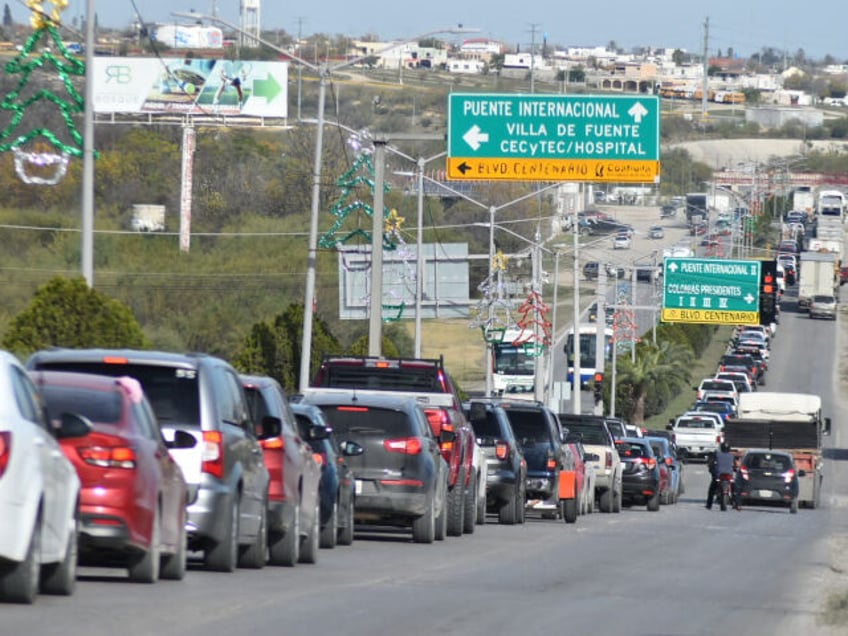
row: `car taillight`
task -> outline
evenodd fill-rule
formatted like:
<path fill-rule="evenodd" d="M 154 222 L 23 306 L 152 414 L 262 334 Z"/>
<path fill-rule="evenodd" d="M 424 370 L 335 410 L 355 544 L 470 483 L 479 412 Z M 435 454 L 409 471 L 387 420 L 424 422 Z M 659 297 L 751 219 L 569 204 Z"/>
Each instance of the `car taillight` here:
<path fill-rule="evenodd" d="M 267 439 L 260 440 L 260 445 L 263 449 L 270 450 L 282 450 L 285 448 L 285 444 L 283 438 L 279 437 L 276 437 Z"/>
<path fill-rule="evenodd" d="M 12 439 L 10 430 L 4 432 L 0 432 L 0 478 L 3 475 L 9 462 L 11 451 L 11 447 Z"/>
<path fill-rule="evenodd" d="M 326 464 L 326 453 L 320 452 L 314 452 L 312 455 L 313 459 L 317 465 L 322 466 Z"/>
<path fill-rule="evenodd" d="M 416 437 L 407 437 L 409 438 L 391 439 L 386 439 L 383 443 L 384 447 L 387 451 L 413 455 L 419 454 L 422 450 L 422 443 L 420 438 Z"/>
<path fill-rule="evenodd" d="M 547 460 L 546 465 L 547 470 L 555 470 L 557 466 L 557 463 L 555 458 L 549 452 Z"/>
<path fill-rule="evenodd" d="M 203 431 L 201 455 L 201 468 L 202 472 L 210 474 L 218 478 L 223 478 L 224 470 L 224 458 L 223 433 L 219 431 Z"/>
<path fill-rule="evenodd" d="M 135 455 L 133 448 L 123 446 L 115 447 L 106 447 L 97 446 L 93 447 L 81 447 L 76 450 L 83 461 L 94 466 L 105 468 L 111 468 L 132 469 L 136 468 Z"/>
<path fill-rule="evenodd" d="M 501 441 L 497 441 L 495 447 L 495 452 L 497 459 L 503 461 L 508 459 L 510 451 L 508 443 Z"/>
<path fill-rule="evenodd" d="M 438 408 L 426 408 L 425 413 L 428 421 L 435 436 L 439 435 L 443 426 L 449 423 L 447 413 L 444 409 Z"/>
<path fill-rule="evenodd" d="M 653 470 L 656 466 L 656 460 L 652 458 L 647 458 L 641 457 L 643 458 L 636 458 L 634 461 L 635 464 L 641 464 L 645 466 L 649 470 Z"/>
<path fill-rule="evenodd" d="M 665 460 L 665 464 L 669 466 L 673 465 L 671 464 L 673 463 L 671 458 L 670 457 L 666 457 Z"/>
<path fill-rule="evenodd" d="M 613 461 L 612 454 L 610 451 L 606 451 L 605 454 L 605 468 L 610 469 L 612 468 Z"/>
<path fill-rule="evenodd" d="M 784 472 L 782 476 L 783 476 L 785 483 L 791 483 L 793 480 L 796 474 L 794 469 L 790 469 L 785 472 Z"/>
<path fill-rule="evenodd" d="M 742 466 L 739 468 L 739 472 L 743 480 L 749 480 L 749 472 L 747 468 L 748 467 Z"/>

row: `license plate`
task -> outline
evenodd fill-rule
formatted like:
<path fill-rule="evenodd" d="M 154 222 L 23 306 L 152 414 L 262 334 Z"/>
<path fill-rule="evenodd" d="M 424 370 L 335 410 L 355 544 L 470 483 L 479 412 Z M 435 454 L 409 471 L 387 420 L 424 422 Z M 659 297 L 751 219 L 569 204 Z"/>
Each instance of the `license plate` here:
<path fill-rule="evenodd" d="M 760 490 L 758 495 L 762 498 L 770 498 L 774 496 L 774 495 L 773 491 L 769 490 Z"/>
<path fill-rule="evenodd" d="M 363 484 L 362 480 L 356 479 L 355 480 L 355 494 L 361 494 L 363 489 Z"/>

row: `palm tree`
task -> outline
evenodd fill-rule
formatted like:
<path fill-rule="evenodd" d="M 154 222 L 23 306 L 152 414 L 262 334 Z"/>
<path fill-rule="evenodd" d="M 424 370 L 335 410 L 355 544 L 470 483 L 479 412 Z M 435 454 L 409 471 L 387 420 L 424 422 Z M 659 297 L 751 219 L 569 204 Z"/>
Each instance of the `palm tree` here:
<path fill-rule="evenodd" d="M 635 363 L 628 358 L 620 359 L 617 382 L 622 393 L 629 393 L 631 398 L 630 406 L 629 421 L 640 427 L 645 419 L 645 406 L 647 397 L 651 391 L 666 391 L 673 394 L 683 385 L 687 385 L 691 380 L 690 367 L 693 355 L 689 347 L 671 342 L 665 341 L 656 346 L 650 343 L 640 343 L 637 348 Z"/>

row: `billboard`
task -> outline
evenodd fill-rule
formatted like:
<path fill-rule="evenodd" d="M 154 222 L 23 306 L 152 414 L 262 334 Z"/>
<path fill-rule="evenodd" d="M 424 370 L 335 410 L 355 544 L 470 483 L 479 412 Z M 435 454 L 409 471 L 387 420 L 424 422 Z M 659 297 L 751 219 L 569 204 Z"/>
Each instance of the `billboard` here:
<path fill-rule="evenodd" d="M 152 39 L 173 48 L 223 48 L 223 34 L 220 28 L 200 26 L 158 25 L 153 32 Z"/>
<path fill-rule="evenodd" d="M 199 116 L 287 118 L 287 91 L 288 62 L 245 61 L 187 58 L 155 58 L 95 57 L 93 65 L 93 107 L 96 114 L 182 114 Z"/>

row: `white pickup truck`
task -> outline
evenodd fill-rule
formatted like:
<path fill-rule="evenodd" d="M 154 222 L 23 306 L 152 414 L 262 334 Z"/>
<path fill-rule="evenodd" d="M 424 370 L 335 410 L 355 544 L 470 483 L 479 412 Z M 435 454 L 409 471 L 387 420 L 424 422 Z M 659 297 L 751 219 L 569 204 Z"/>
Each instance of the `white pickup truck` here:
<path fill-rule="evenodd" d="M 723 439 L 722 425 L 715 418 L 707 415 L 683 414 L 666 428 L 673 432 L 676 445 L 687 457 L 704 457 L 717 450 Z"/>

